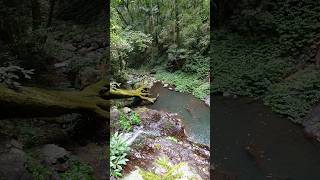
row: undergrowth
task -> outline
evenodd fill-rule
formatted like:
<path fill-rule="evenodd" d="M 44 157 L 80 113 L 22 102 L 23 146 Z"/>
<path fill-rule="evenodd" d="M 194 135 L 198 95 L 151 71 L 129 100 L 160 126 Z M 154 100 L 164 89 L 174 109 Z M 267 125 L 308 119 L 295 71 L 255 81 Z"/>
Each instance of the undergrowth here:
<path fill-rule="evenodd" d="M 217 93 L 227 92 L 233 94 L 244 96 L 258 96 L 263 95 L 270 85 L 280 81 L 282 79 L 288 74 L 293 71 L 291 61 L 286 58 L 280 58 L 280 51 L 278 46 L 273 40 L 259 41 L 251 41 L 244 37 L 239 36 L 239 35 L 226 32 L 217 32 L 213 35 L 215 40 L 212 43 L 213 50 L 212 51 L 212 68 L 211 68 L 213 79 L 212 88 L 212 92 Z"/>
<path fill-rule="evenodd" d="M 315 103 L 320 101 L 320 71 L 311 66 L 308 68 L 298 72 L 290 77 L 291 78 L 286 79 L 279 83 L 272 85 L 264 98 L 265 104 L 271 106 L 274 111 L 287 116 L 295 122 L 301 123 L 302 120 L 312 107 Z"/>
<path fill-rule="evenodd" d="M 270 106 L 272 110 L 287 117 L 293 121 L 300 123 L 305 116 L 310 110 L 315 103 L 320 101 L 320 72 L 313 65 L 309 65 L 304 69 L 298 69 L 292 57 L 283 56 L 281 52 L 282 50 L 279 44 L 271 39 L 258 41 L 252 41 L 237 34 L 226 32 L 216 32 L 214 36 L 212 56 L 212 75 L 214 79 L 212 85 L 211 89 L 213 93 L 221 93 L 225 92 L 242 96 L 247 96 L 261 98 L 266 105 Z"/>
<path fill-rule="evenodd" d="M 124 112 L 120 111 L 119 112 L 119 124 L 122 131 L 127 132 L 131 131 L 134 125 L 139 125 L 141 124 L 141 120 L 139 116 L 136 112 L 131 112 L 129 117 L 126 116 Z"/>
<path fill-rule="evenodd" d="M 210 92 L 210 86 L 209 82 L 201 79 L 196 75 L 198 74 L 191 74 L 180 71 L 170 72 L 164 71 L 166 70 L 159 69 L 155 75 L 156 79 L 158 79 L 170 84 L 172 84 L 176 86 L 176 90 L 180 92 L 186 93 L 190 93 L 196 97 L 200 99 L 204 99 Z"/>
<path fill-rule="evenodd" d="M 122 172 L 121 174 L 124 165 L 126 165 L 126 163 L 128 160 L 126 157 L 128 152 L 130 151 L 130 148 L 126 140 L 123 136 L 123 134 L 118 134 L 118 132 L 116 132 L 116 133 L 112 135 L 110 143 L 110 175 L 116 178 L 120 177 L 122 176 Z"/>

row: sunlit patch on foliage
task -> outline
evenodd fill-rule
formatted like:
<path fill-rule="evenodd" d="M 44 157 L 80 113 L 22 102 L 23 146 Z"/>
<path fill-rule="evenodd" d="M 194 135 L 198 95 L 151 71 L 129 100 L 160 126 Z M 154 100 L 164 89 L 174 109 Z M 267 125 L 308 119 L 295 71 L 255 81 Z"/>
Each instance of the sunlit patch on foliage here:
<path fill-rule="evenodd" d="M 162 70 L 158 70 L 157 74 L 155 75 L 157 79 L 161 80 L 167 83 L 172 84 L 176 86 L 176 90 L 180 92 L 190 93 L 194 95 L 196 97 L 200 99 L 204 99 L 210 92 L 210 85 L 207 81 L 199 79 L 199 78 L 200 77 L 195 74 L 192 75 L 181 71 L 177 71 L 173 73 L 170 73 L 166 71 Z"/>
<path fill-rule="evenodd" d="M 144 180 L 164 180 L 162 179 L 169 180 L 174 180 L 183 177 L 183 173 L 181 172 L 177 172 L 181 167 L 185 165 L 184 161 L 180 163 L 175 165 L 172 165 L 167 158 L 158 158 L 155 162 L 156 165 L 160 168 L 164 169 L 164 173 L 160 174 L 157 173 L 153 171 L 148 171 L 140 170 L 140 174 Z"/>

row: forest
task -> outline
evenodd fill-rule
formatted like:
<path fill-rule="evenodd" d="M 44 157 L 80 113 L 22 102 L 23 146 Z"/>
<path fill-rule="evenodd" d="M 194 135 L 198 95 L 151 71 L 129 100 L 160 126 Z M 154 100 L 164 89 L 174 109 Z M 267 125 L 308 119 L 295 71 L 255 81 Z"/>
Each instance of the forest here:
<path fill-rule="evenodd" d="M 58 0 L 32 0 L 28 1 L 4 0 L 0 2 L 0 132 L 0 177 L 6 179 L 86 179 L 177 179 L 182 178 L 209 179 L 209 135 L 210 71 L 209 67 L 210 35 L 210 23 L 209 0 L 197 0 L 189 1 L 137 0 L 133 1 L 121 0 L 114 0 L 110 2 L 77 0 L 68 1 Z M 175 104 L 183 99 L 184 103 Z"/>
<path fill-rule="evenodd" d="M 320 1 L 300 0 L 115 0 L 108 1 L 98 0 L 88 1 L 84 0 L 0 0 L 0 179 L 72 180 L 111 179 L 143 180 L 166 179 L 209 179 L 222 180 L 226 179 L 249 180 L 278 179 L 311 180 L 320 178 L 320 172 Z"/>
<path fill-rule="evenodd" d="M 319 168 L 319 138 L 320 118 L 319 114 L 320 90 L 320 1 L 296 0 L 273 1 L 263 0 L 243 0 L 239 1 L 231 0 L 224 1 L 218 0 L 214 4 L 216 17 L 212 28 L 211 43 L 211 65 L 212 79 L 211 90 L 213 107 L 211 112 L 213 117 L 214 146 L 213 150 L 216 169 L 215 173 L 216 179 L 228 177 L 238 179 L 319 179 L 319 173 L 314 169 Z M 242 164 L 234 163 L 241 160 Z"/>
<path fill-rule="evenodd" d="M 118 91 L 125 89 L 144 89 L 143 93 L 149 98 L 135 97 L 131 100 L 119 99 L 111 101 L 110 122 L 111 137 L 110 144 L 110 174 L 112 178 L 137 179 L 209 179 L 209 165 L 210 113 L 209 109 L 210 95 L 210 2 L 206 0 L 175 0 L 171 1 L 155 0 L 138 0 L 132 1 L 112 0 L 110 8 L 110 74 L 111 87 Z"/>
<path fill-rule="evenodd" d="M 107 179 L 108 174 L 106 153 L 108 136 L 107 125 L 109 114 L 108 102 L 100 89 L 108 84 L 105 75 L 104 64 L 107 54 L 107 39 L 104 28 L 107 21 L 104 16 L 104 2 L 78 0 L 74 1 L 42 0 L 21 1 L 15 0 L 2 0 L 0 4 L 0 115 L 0 179 L 44 179 Z"/>

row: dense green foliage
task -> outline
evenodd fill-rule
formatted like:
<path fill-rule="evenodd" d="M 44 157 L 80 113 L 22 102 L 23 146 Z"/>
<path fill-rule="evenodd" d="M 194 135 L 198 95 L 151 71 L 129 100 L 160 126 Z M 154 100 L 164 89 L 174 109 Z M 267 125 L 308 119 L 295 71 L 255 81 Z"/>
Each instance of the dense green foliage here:
<path fill-rule="evenodd" d="M 302 118 L 306 115 L 314 104 L 320 100 L 319 91 L 319 71 L 313 64 L 318 64 L 315 56 L 319 49 L 320 27 L 319 21 L 320 15 L 320 1 L 294 0 L 280 1 L 282 0 L 270 1 L 243 0 L 238 2 L 230 1 L 217 1 L 219 6 L 224 10 L 225 14 L 218 14 L 218 17 L 224 21 L 217 22 L 218 28 L 213 32 L 212 51 L 212 74 L 214 79 L 211 90 L 215 93 L 222 93 L 256 97 L 260 98 L 275 111 L 288 117 L 297 122 L 301 122 Z"/>
<path fill-rule="evenodd" d="M 292 120 L 296 122 L 301 122 L 303 117 L 306 115 L 315 103 L 319 102 L 320 98 L 320 71 L 311 66 L 312 67 L 307 68 L 296 73 L 284 80 L 279 83 L 270 86 L 269 90 L 264 98 L 265 103 L 271 106 L 273 110 L 281 114 L 288 116 Z"/>
<path fill-rule="evenodd" d="M 214 33 L 215 39 L 212 43 L 213 48 L 212 57 L 212 73 L 214 80 L 212 87 L 212 92 L 228 92 L 228 93 L 246 96 L 256 96 L 263 95 L 271 84 L 278 82 L 292 71 L 292 64 L 290 59 L 280 57 L 279 47 L 272 41 L 250 41 L 247 39 L 236 34 L 225 32 Z"/>
<path fill-rule="evenodd" d="M 127 132 L 131 130 L 132 129 L 132 125 L 131 125 L 130 121 L 123 112 L 120 111 L 119 116 L 119 124 L 122 131 Z"/>
<path fill-rule="evenodd" d="M 124 74 L 125 66 L 139 68 L 143 64 L 146 68 L 151 68 L 156 65 L 161 66 L 166 70 L 174 74 L 179 74 L 181 71 L 186 74 L 196 78 L 199 82 L 206 83 L 209 70 L 209 46 L 210 42 L 209 11 L 209 0 L 194 0 L 190 1 L 182 0 L 167 1 L 155 0 L 137 0 L 133 1 L 117 0 L 113 0 L 111 4 L 111 48 L 113 60 L 111 60 L 114 75 L 120 76 Z M 197 98 L 204 95 L 198 93 Z M 194 92 L 189 90 L 185 92 Z M 202 93 L 208 93 L 203 90 Z"/>
<path fill-rule="evenodd" d="M 314 45 L 319 39 L 320 26 L 319 22 L 320 14 L 319 15 L 320 7 L 320 1 L 298 0 L 289 0 L 281 1 L 283 0 L 269 1 L 265 0 L 261 1 L 249 1 L 243 0 L 238 3 L 238 7 L 235 9 L 235 13 L 231 20 L 230 26 L 239 32 L 246 34 L 254 35 L 258 37 L 277 37 L 278 42 L 283 52 L 290 56 L 293 55 L 299 55 L 305 51 L 310 51 L 304 48 Z"/>
<path fill-rule="evenodd" d="M 139 116 L 136 112 L 131 112 L 130 116 L 130 120 L 133 125 L 140 125 L 141 121 L 141 120 Z"/>
<path fill-rule="evenodd" d="M 33 70 L 25 70 L 25 69 L 18 66 L 9 66 L 5 67 L 0 67 L 0 84 L 3 84 L 7 86 L 8 87 L 17 87 L 21 85 L 18 81 L 23 78 L 26 79 L 31 79 L 31 75 L 33 74 Z"/>
<path fill-rule="evenodd" d="M 61 174 L 60 175 L 61 180 L 77 180 L 81 179 L 86 180 L 92 180 L 96 179 L 93 176 L 93 171 L 92 167 L 86 164 L 83 164 L 78 161 L 72 161 L 70 164 L 71 168 L 67 171 Z"/>
<path fill-rule="evenodd" d="M 116 132 L 116 133 L 112 135 L 110 142 L 110 176 L 116 177 L 120 177 L 122 176 L 121 171 L 122 171 L 122 167 L 125 165 L 128 160 L 126 157 L 130 149 L 127 143 L 122 134 L 118 134 L 118 132 Z"/>
<path fill-rule="evenodd" d="M 119 113 L 119 121 L 120 129 L 125 132 L 131 131 L 134 124 L 135 125 L 140 125 L 141 121 L 140 117 L 139 116 L 136 112 L 130 112 L 130 114 L 128 118 L 121 110 Z"/>
<path fill-rule="evenodd" d="M 203 99 L 210 93 L 210 83 L 200 79 L 199 78 L 196 74 L 191 74 L 181 71 L 177 71 L 174 73 L 170 73 L 164 70 L 159 69 L 157 74 L 155 75 L 157 79 L 158 79 L 170 84 L 174 84 L 176 86 L 176 90 L 180 92 L 189 93 L 193 94 L 194 96 L 198 98 Z"/>

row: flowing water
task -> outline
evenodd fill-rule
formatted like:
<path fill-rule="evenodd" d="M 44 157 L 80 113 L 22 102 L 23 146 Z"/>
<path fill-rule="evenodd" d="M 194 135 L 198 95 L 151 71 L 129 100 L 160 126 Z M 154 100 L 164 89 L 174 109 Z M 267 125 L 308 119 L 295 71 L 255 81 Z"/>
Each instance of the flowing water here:
<path fill-rule="evenodd" d="M 236 99 L 216 96 L 212 97 L 212 110 L 211 112 L 213 117 L 212 128 L 214 134 L 213 141 L 214 161 L 215 161 L 217 176 L 216 180 L 223 179 L 221 174 L 226 174 L 236 177 L 237 180 L 262 180 L 266 179 L 309 180 L 320 180 L 320 143 L 305 138 L 303 134 L 301 126 L 293 124 L 289 120 L 274 113 L 267 107 L 261 103 L 247 98 L 238 98 Z"/>
<path fill-rule="evenodd" d="M 186 132 L 190 138 L 196 141 L 196 142 L 208 145 L 210 144 L 210 108 L 202 101 L 188 94 L 173 91 L 163 87 L 161 83 L 155 83 L 150 92 L 155 96 L 159 92 L 159 98 L 154 104 L 149 107 L 152 109 L 161 110 L 170 112 L 177 113 L 182 117 Z"/>
<path fill-rule="evenodd" d="M 266 179 L 275 180 L 320 180 L 320 143 L 305 138 L 301 126 L 294 124 L 286 118 L 280 116 L 264 105 L 260 102 L 247 98 L 232 98 L 217 96 L 213 96 L 211 115 L 213 116 L 211 124 L 211 129 L 214 135 L 212 144 L 216 176 L 215 180 L 226 179 L 249 180 L 262 180 Z M 151 91 L 153 95 L 159 93 L 159 99 L 150 107 L 154 109 L 168 111 L 177 113 L 182 116 L 188 135 L 192 137 L 195 141 L 206 144 L 210 144 L 210 108 L 201 101 L 188 94 L 176 92 L 163 87 L 160 83 L 156 83 L 153 87 Z"/>

